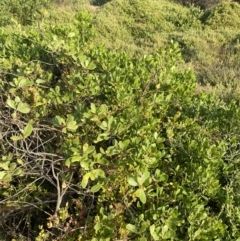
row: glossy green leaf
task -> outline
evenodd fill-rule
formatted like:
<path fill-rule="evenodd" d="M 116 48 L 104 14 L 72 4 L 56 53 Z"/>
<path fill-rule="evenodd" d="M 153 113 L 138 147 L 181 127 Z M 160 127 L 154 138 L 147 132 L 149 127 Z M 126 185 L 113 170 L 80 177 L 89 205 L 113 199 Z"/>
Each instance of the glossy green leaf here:
<path fill-rule="evenodd" d="M 96 112 L 96 105 L 93 103 L 91 103 L 91 112 L 95 114 Z"/>
<path fill-rule="evenodd" d="M 100 122 L 96 124 L 103 130 L 107 130 L 108 129 L 108 125 L 106 121 L 102 121 L 104 122 Z"/>
<path fill-rule="evenodd" d="M 12 174 L 8 173 L 6 173 L 6 174 L 3 178 L 4 181 L 10 182 L 12 179 Z"/>
<path fill-rule="evenodd" d="M 91 179 L 94 180 L 99 177 L 105 178 L 105 172 L 101 169 L 96 169 L 92 170 L 89 174 Z"/>
<path fill-rule="evenodd" d="M 18 176 L 24 175 L 23 174 L 23 173 L 22 169 L 18 168 L 14 170 L 13 175 Z"/>
<path fill-rule="evenodd" d="M 11 136 L 10 138 L 11 140 L 16 141 L 24 139 L 24 136 L 18 135 L 20 136 Z"/>
<path fill-rule="evenodd" d="M 94 185 L 91 189 L 91 193 L 92 191 L 94 193 L 99 191 L 102 187 L 102 185 L 98 184 Z"/>
<path fill-rule="evenodd" d="M 82 181 L 81 183 L 83 188 L 86 188 L 87 187 L 90 175 L 91 174 L 87 173 L 83 176 Z"/>
<path fill-rule="evenodd" d="M 59 127 L 63 125 L 65 125 L 65 120 L 61 117 L 57 115 L 58 116 L 55 116 L 52 120 L 52 121 L 54 125 Z"/>
<path fill-rule="evenodd" d="M 2 168 L 4 170 L 9 170 L 9 167 L 10 161 L 0 161 L 0 168 Z"/>
<path fill-rule="evenodd" d="M 143 185 L 145 181 L 149 178 L 150 174 L 151 173 L 147 170 L 146 169 L 142 176 L 138 178 L 138 181 L 139 185 Z"/>
<path fill-rule="evenodd" d="M 15 162 L 11 162 L 13 163 L 10 163 L 9 168 L 12 172 L 16 167 L 17 165 Z"/>
<path fill-rule="evenodd" d="M 46 82 L 46 80 L 42 79 L 37 79 L 36 82 L 38 85 L 41 84 L 42 84 Z"/>
<path fill-rule="evenodd" d="M 17 111 L 14 111 L 11 115 L 13 119 L 16 119 L 17 115 Z"/>
<path fill-rule="evenodd" d="M 147 228 L 149 227 L 149 223 L 145 222 L 143 217 L 143 221 L 141 223 L 141 227 L 140 231 L 142 232 L 146 232 Z"/>
<path fill-rule="evenodd" d="M 65 161 L 65 165 L 68 167 L 72 166 L 71 165 L 71 159 L 69 158 Z"/>
<path fill-rule="evenodd" d="M 17 159 L 17 163 L 21 165 L 22 167 L 24 163 L 22 159 L 18 158 Z"/>
<path fill-rule="evenodd" d="M 80 155 L 76 156 L 73 156 L 68 158 L 65 163 L 66 166 L 70 166 L 72 162 L 73 163 L 78 162 L 82 159 L 82 156 L 78 156 Z"/>
<path fill-rule="evenodd" d="M 18 96 L 15 97 L 15 102 L 18 103 L 22 102 L 21 101 L 20 97 Z"/>
<path fill-rule="evenodd" d="M 128 180 L 128 183 L 132 186 L 138 186 L 138 183 L 136 181 L 133 177 L 128 177 L 127 182 Z"/>
<path fill-rule="evenodd" d="M 4 171 L 0 171 L 0 180 L 4 180 L 5 178 L 4 177 L 6 176 L 6 172 Z"/>
<path fill-rule="evenodd" d="M 30 106 L 26 103 L 20 102 L 17 107 L 17 111 L 18 111 L 25 114 L 30 112 Z"/>
<path fill-rule="evenodd" d="M 134 233 L 138 232 L 137 231 L 137 227 L 136 226 L 131 224 L 127 224 L 126 227 L 128 230 Z"/>
<path fill-rule="evenodd" d="M 77 122 L 75 121 L 71 121 L 67 122 L 66 126 L 67 124 L 66 128 L 70 131 L 76 131 L 78 127 Z"/>
<path fill-rule="evenodd" d="M 89 154 L 93 152 L 95 149 L 95 147 L 93 146 L 88 146 L 88 147 L 84 152 L 85 154 Z"/>
<path fill-rule="evenodd" d="M 84 63 L 87 59 L 87 56 L 83 54 L 82 53 L 79 57 L 79 59 L 82 65 L 84 65 Z"/>
<path fill-rule="evenodd" d="M 31 86 L 32 85 L 32 81 L 29 80 L 29 79 L 22 77 L 19 79 L 18 86 L 18 87 L 22 88 L 27 86 Z"/>
<path fill-rule="evenodd" d="M 89 165 L 91 164 L 87 161 L 81 161 L 80 163 L 81 167 L 85 170 L 89 170 Z"/>
<path fill-rule="evenodd" d="M 146 202 L 146 195 L 143 189 L 139 188 L 141 189 L 138 189 L 135 193 L 135 194 L 140 200 L 144 205 Z"/>
<path fill-rule="evenodd" d="M 92 70 L 93 70 L 97 67 L 96 66 L 94 63 L 90 62 L 90 63 L 87 68 L 87 69 Z"/>
<path fill-rule="evenodd" d="M 8 106 L 14 109 L 16 109 L 16 104 L 14 100 L 9 99 L 8 98 L 6 102 L 7 106 Z"/>
<path fill-rule="evenodd" d="M 158 235 L 155 231 L 155 225 L 154 224 L 150 226 L 150 230 L 151 236 L 152 236 L 154 240 L 159 240 L 159 236 Z"/>
<path fill-rule="evenodd" d="M 101 228 L 101 223 L 99 222 L 97 222 L 94 227 L 94 229 L 97 233 Z M 92 238 L 94 239 L 91 239 L 91 241 L 100 241 L 96 238 Z"/>
<path fill-rule="evenodd" d="M 162 228 L 162 235 L 164 236 L 169 229 L 168 225 L 164 225 Z"/>
<path fill-rule="evenodd" d="M 25 138 L 29 137 L 32 133 L 33 129 L 33 127 L 31 123 L 28 123 L 27 125 L 22 132 L 22 133 L 24 137 Z"/>
<path fill-rule="evenodd" d="M 108 123 L 107 124 L 108 130 L 111 130 L 112 124 L 114 121 L 113 115 L 112 117 L 111 115 L 108 119 Z"/>

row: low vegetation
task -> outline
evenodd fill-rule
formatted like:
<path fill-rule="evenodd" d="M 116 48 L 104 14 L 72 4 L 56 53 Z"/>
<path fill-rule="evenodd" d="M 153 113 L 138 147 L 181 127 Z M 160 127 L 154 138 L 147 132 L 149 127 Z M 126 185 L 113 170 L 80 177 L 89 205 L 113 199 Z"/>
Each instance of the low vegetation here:
<path fill-rule="evenodd" d="M 235 2 L 211 2 L 211 6 L 190 5 L 186 2 L 180 3 L 167 1 L 139 0 L 85 1 L 55 1 L 50 3 L 40 0 L 34 5 L 32 1 L 20 2 L 14 7 L 14 0 L 1 2 L 9 18 L 0 17 L 0 190 L 0 240 L 67 240 L 112 241 L 123 240 L 225 240 L 239 240 L 240 211 L 239 194 L 240 187 L 239 152 L 240 131 L 239 72 L 239 38 L 240 5 Z"/>

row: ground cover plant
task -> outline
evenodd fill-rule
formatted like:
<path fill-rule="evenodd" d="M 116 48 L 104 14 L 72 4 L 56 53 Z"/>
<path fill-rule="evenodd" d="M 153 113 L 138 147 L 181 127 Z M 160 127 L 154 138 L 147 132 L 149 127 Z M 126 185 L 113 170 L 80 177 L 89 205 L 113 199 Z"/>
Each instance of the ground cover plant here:
<path fill-rule="evenodd" d="M 36 20 L 35 25 L 23 24 L 16 19 L 0 29 L 0 232 L 0 238 L 6 240 L 87 240 L 91 241 L 106 240 L 238 240 L 240 236 L 239 165 L 240 113 L 238 91 L 238 62 L 239 34 L 230 29 L 213 32 L 210 23 L 225 5 L 217 5 L 209 15 L 194 6 L 189 8 L 165 1 L 156 10 L 171 9 L 173 14 L 169 16 L 166 11 L 159 19 L 157 12 L 149 19 L 151 1 L 134 0 L 126 2 L 116 0 L 94 10 L 84 5 L 71 4 L 72 14 L 64 14 L 64 21 L 58 16 L 50 16 L 41 9 L 43 18 Z M 119 22 L 112 18 L 112 27 L 102 26 L 107 13 L 111 16 L 115 14 L 113 6 L 117 7 L 122 15 L 118 38 L 129 37 L 128 45 L 116 45 L 113 26 L 119 26 Z M 155 31 L 164 33 L 159 47 L 154 41 Z M 202 62 L 205 50 L 213 50 L 212 58 Z M 60 6 L 54 13 L 65 12 L 64 1 L 54 3 Z M 200 77 L 204 67 L 212 74 L 211 82 L 208 75 Z M 216 66 L 207 67 L 207 63 L 215 60 Z M 149 33 L 143 21 L 149 21 Z M 218 70 L 217 61 L 224 57 Z M 134 51 L 124 51 L 133 45 Z M 100 43 L 105 38 L 107 47 Z M 139 18 L 129 18 L 139 13 Z M 234 3 L 230 9 L 238 9 Z M 130 4 L 126 10 L 123 4 Z M 89 12 L 79 11 L 81 7 Z M 159 22 L 159 26 L 151 26 Z"/>

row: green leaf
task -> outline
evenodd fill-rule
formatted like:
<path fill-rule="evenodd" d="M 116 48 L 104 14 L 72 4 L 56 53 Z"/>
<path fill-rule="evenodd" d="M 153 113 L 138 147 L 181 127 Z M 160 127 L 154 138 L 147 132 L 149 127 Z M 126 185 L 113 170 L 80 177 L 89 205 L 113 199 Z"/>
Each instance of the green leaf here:
<path fill-rule="evenodd" d="M 10 163 L 9 168 L 12 172 L 15 168 L 16 168 L 17 164 L 13 162 L 14 163 Z"/>
<path fill-rule="evenodd" d="M 15 168 L 13 175 L 18 176 L 22 175 L 23 174 L 22 169 L 18 168 L 16 170 Z"/>
<path fill-rule="evenodd" d="M 161 182 L 165 182 L 168 178 L 168 177 L 165 173 L 161 173 L 159 176 L 159 179 L 157 179 Z"/>
<path fill-rule="evenodd" d="M 127 182 L 128 180 L 128 183 L 132 186 L 138 186 L 138 184 L 133 177 L 128 177 Z"/>
<path fill-rule="evenodd" d="M 92 153 L 95 149 L 95 147 L 93 146 L 88 146 L 88 147 L 84 152 L 84 154 L 88 154 Z"/>
<path fill-rule="evenodd" d="M 123 145 L 124 148 L 127 148 L 128 144 L 129 146 L 130 141 L 128 140 L 124 140 Z"/>
<path fill-rule="evenodd" d="M 71 122 L 67 122 L 67 124 L 66 128 L 70 131 L 76 131 L 78 127 L 78 126 L 76 121 L 69 121 Z"/>
<path fill-rule="evenodd" d="M 30 86 L 32 85 L 32 82 L 29 80 L 23 77 L 21 77 L 20 81 L 18 83 L 18 87 L 23 88 L 21 87 Z"/>
<path fill-rule="evenodd" d="M 94 103 L 91 103 L 91 112 L 95 114 L 96 112 L 96 107 Z"/>
<path fill-rule="evenodd" d="M 112 124 L 114 120 L 113 116 L 110 116 L 108 119 L 108 125 L 107 123 L 108 130 L 111 130 Z"/>
<path fill-rule="evenodd" d="M 149 227 L 149 223 L 145 221 L 143 221 L 141 223 L 141 227 L 140 231 L 142 232 L 146 232 L 147 228 Z M 144 220 L 144 218 L 142 219 Z"/>
<path fill-rule="evenodd" d="M 140 189 L 139 193 L 139 197 L 142 203 L 145 204 L 146 202 L 146 197 L 145 193 L 143 189 Z"/>
<path fill-rule="evenodd" d="M 14 153 L 9 152 L 7 156 L 2 156 L 2 160 L 5 161 L 11 161 L 12 160 L 14 155 L 12 154 Z"/>
<path fill-rule="evenodd" d="M 4 180 L 4 178 L 6 175 L 6 171 L 0 171 L 0 180 Z"/>
<path fill-rule="evenodd" d="M 97 233 L 101 228 L 102 227 L 101 222 L 97 222 L 95 226 L 94 225 L 94 229 Z M 100 241 L 96 238 L 92 238 L 94 239 L 91 239 L 91 241 Z"/>
<path fill-rule="evenodd" d="M 20 97 L 18 96 L 15 97 L 15 102 L 18 103 L 22 102 L 21 101 Z"/>
<path fill-rule="evenodd" d="M 135 193 L 135 194 L 140 200 L 144 205 L 146 202 L 146 197 L 145 193 L 143 189 L 138 189 Z"/>
<path fill-rule="evenodd" d="M 16 109 L 16 104 L 14 100 L 8 99 L 7 98 L 6 104 L 11 108 Z"/>
<path fill-rule="evenodd" d="M 23 165 L 24 164 L 22 159 L 18 158 L 17 159 L 17 163 L 21 165 L 22 167 Z"/>
<path fill-rule="evenodd" d="M 70 167 L 72 163 L 80 162 L 82 160 L 82 156 L 78 155 L 74 156 L 73 156 L 69 158 L 65 161 L 65 165 L 68 167 Z"/>
<path fill-rule="evenodd" d="M 22 136 L 11 136 L 10 138 L 11 140 L 16 141 L 24 139 L 24 137 Z"/>
<path fill-rule="evenodd" d="M 28 123 L 27 125 L 22 132 L 22 133 L 24 137 L 25 138 L 26 138 L 31 135 L 32 131 L 33 131 L 33 127 L 31 123 Z"/>
<path fill-rule="evenodd" d="M 87 68 L 90 70 L 94 70 L 96 67 L 96 65 L 95 64 L 91 62 L 88 66 Z"/>
<path fill-rule="evenodd" d="M 17 115 L 17 112 L 15 110 L 11 115 L 13 119 L 16 119 Z"/>
<path fill-rule="evenodd" d="M 102 133 L 98 135 L 97 140 L 94 140 L 94 143 L 97 143 L 103 140 L 108 140 L 110 137 L 109 138 L 110 134 L 107 130 L 107 132 Z"/>
<path fill-rule="evenodd" d="M 81 165 L 82 168 L 84 168 L 84 170 L 89 170 L 89 162 L 87 161 L 81 161 L 80 165 Z"/>
<path fill-rule="evenodd" d="M 154 224 L 150 226 L 150 232 L 154 240 L 159 240 L 159 237 L 155 231 L 155 225 Z"/>
<path fill-rule="evenodd" d="M 106 121 L 102 121 L 104 122 L 97 122 L 96 124 L 103 130 L 107 130 L 108 129 L 108 125 Z"/>
<path fill-rule="evenodd" d="M 105 178 L 105 172 L 101 169 L 95 169 L 93 170 L 89 173 L 91 180 L 94 180 L 99 177 Z"/>
<path fill-rule="evenodd" d="M 127 224 L 126 227 L 128 230 L 132 232 L 137 233 L 137 229 L 135 225 L 129 224 Z"/>
<path fill-rule="evenodd" d="M 46 82 L 46 80 L 41 79 L 37 79 L 36 82 L 38 85 Z"/>
<path fill-rule="evenodd" d="M 4 170 L 9 170 L 9 165 L 10 161 L 6 161 L 4 162 L 0 162 L 0 168 L 2 168 Z"/>
<path fill-rule="evenodd" d="M 91 189 L 91 192 L 95 193 L 96 192 L 97 192 L 101 189 L 102 185 L 98 184 L 94 185 Z"/>
<path fill-rule="evenodd" d="M 103 104 L 99 107 L 99 114 L 103 114 L 106 110 L 107 112 L 107 105 Z"/>
<path fill-rule="evenodd" d="M 167 232 L 169 228 L 168 225 L 164 225 L 162 229 L 162 235 L 164 236 L 166 232 Z"/>
<path fill-rule="evenodd" d="M 150 173 L 147 169 L 139 179 L 138 177 L 138 182 L 140 186 L 143 185 L 144 182 L 149 178 L 150 174 Z"/>
<path fill-rule="evenodd" d="M 65 125 L 65 120 L 61 117 L 57 115 L 58 116 L 55 116 L 52 120 L 52 121 L 55 126 L 62 127 L 60 126 Z"/>
<path fill-rule="evenodd" d="M 87 186 L 90 174 L 88 173 L 87 173 L 83 176 L 82 181 L 81 183 L 83 188 L 87 188 L 85 187 Z"/>
<path fill-rule="evenodd" d="M 6 173 L 6 174 L 3 179 L 5 181 L 6 181 L 10 182 L 12 179 L 12 174 Z"/>
<path fill-rule="evenodd" d="M 17 111 L 18 111 L 25 114 L 30 112 L 30 108 L 28 104 L 26 103 L 20 102 L 17 107 Z"/>
<path fill-rule="evenodd" d="M 67 162 L 69 159 L 70 163 L 79 162 L 82 158 L 82 156 L 78 155 L 74 156 L 73 156 L 67 159 Z"/>
<path fill-rule="evenodd" d="M 71 161 L 69 157 L 65 162 L 65 165 L 68 167 L 72 166 L 71 165 Z"/>
<path fill-rule="evenodd" d="M 66 124 L 66 128 L 70 131 L 75 131 L 78 127 L 76 120 L 75 122 L 74 116 L 70 115 L 67 116 Z"/>
<path fill-rule="evenodd" d="M 87 59 L 87 56 L 83 54 L 82 53 L 79 57 L 79 58 L 81 65 L 84 65 L 84 63 Z"/>

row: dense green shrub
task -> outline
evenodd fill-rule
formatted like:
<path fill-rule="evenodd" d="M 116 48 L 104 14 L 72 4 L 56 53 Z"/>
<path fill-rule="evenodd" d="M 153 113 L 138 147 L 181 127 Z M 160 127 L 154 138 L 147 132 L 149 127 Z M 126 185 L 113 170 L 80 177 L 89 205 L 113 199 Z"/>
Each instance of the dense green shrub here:
<path fill-rule="evenodd" d="M 42 8 L 46 8 L 49 3 L 49 0 L 1 0 L 0 5 L 1 12 L 5 14 L 1 14 L 0 19 L 0 26 L 4 26 L 10 24 L 11 24 L 11 22 L 15 20 L 16 21 L 23 25 L 27 25 L 32 24 L 33 21 L 37 18 L 41 17 L 42 13 L 41 12 Z"/>
<path fill-rule="evenodd" d="M 212 9 L 206 12 L 202 19 L 203 19 L 204 24 L 215 30 L 219 29 L 232 28 L 238 29 L 240 24 L 240 5 L 237 3 L 233 2 L 227 3 L 229 2 L 223 2 Z"/>
<path fill-rule="evenodd" d="M 128 1 L 120 0 L 116 0 L 104 5 L 99 11 L 95 18 L 94 23 L 96 30 L 99 34 L 101 42 L 103 42 L 109 47 L 120 48 L 131 52 L 146 51 L 153 47 L 160 46 L 165 42 L 168 34 L 174 31 L 180 31 L 182 32 L 191 29 L 202 29 L 200 18 L 202 14 L 201 10 L 195 7 L 187 8 L 174 3 L 162 0 L 161 1 L 145 0 L 147 1 L 139 0 L 132 0 Z"/>
<path fill-rule="evenodd" d="M 240 237 L 239 228 L 239 154 L 240 112 L 239 103 L 235 100 L 226 100 L 213 93 L 198 92 L 195 74 L 190 70 L 182 70 L 183 62 L 178 44 L 170 41 L 164 48 L 159 48 L 151 54 L 139 57 L 131 57 L 125 52 L 110 51 L 104 47 L 93 44 L 92 17 L 85 13 L 77 14 L 73 23 L 43 27 L 42 32 L 29 28 L 25 30 L 20 27 L 13 32 L 0 31 L 0 129 L 0 202 L 1 208 L 0 225 L 2 237 L 23 240 L 125 240 L 236 240 Z"/>

